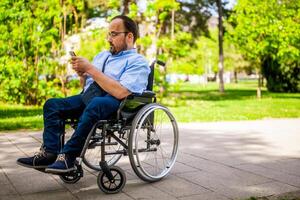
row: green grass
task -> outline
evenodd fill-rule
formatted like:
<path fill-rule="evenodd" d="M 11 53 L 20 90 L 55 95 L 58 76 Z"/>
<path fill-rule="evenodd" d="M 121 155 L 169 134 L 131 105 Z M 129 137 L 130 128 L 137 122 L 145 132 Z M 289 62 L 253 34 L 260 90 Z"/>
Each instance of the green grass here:
<path fill-rule="evenodd" d="M 252 81 L 244 81 L 237 84 L 225 84 L 225 93 L 221 95 L 218 91 L 218 84 L 214 83 L 210 83 L 206 85 L 194 85 L 185 83 L 173 86 L 170 89 L 170 96 L 162 101 L 162 104 L 166 105 L 172 112 L 175 116 L 178 122 L 222 121 L 247 120 L 252 120 L 270 118 L 300 118 L 300 93 L 272 93 L 263 88 L 262 97 L 260 100 L 256 98 L 256 91 L 257 83 Z M 6 130 L 25 129 L 43 129 L 42 108 L 40 107 L 0 104 L 0 131 Z"/>
<path fill-rule="evenodd" d="M 27 129 L 39 129 L 43 128 L 43 123 L 42 108 L 40 107 L 33 106 L 11 105 L 0 103 L 0 131 L 6 130 Z"/>
<path fill-rule="evenodd" d="M 245 120 L 252 120 L 268 118 L 296 118 L 300 117 L 300 93 L 293 94 L 289 93 L 273 93 L 267 92 L 265 88 L 263 88 L 261 100 L 256 98 L 256 82 L 244 82 L 237 84 L 225 84 L 225 94 L 218 93 L 218 84 L 209 84 L 205 86 L 197 85 L 185 84 L 171 92 L 171 98 L 162 102 L 171 109 L 177 120 L 181 122 L 210 121 L 222 121 Z"/>

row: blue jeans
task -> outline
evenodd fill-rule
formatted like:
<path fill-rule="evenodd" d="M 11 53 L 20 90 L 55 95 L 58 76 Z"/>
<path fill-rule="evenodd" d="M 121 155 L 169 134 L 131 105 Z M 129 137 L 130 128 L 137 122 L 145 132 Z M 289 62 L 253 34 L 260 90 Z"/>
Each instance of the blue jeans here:
<path fill-rule="evenodd" d="M 81 95 L 77 95 L 65 98 L 53 98 L 46 101 L 43 111 L 44 119 L 43 146 L 47 152 L 56 153 L 64 153 L 72 155 L 77 156 L 79 155 L 83 147 L 88 134 L 93 126 L 98 120 L 107 119 L 112 113 L 116 112 L 119 106 L 120 101 L 110 95 L 106 94 L 105 96 L 97 97 L 92 98 L 90 102 L 86 106 L 82 100 Z M 62 148 L 61 139 L 62 134 L 64 134 L 64 120 L 70 118 L 79 118 L 78 125 L 74 132 L 72 136 Z"/>

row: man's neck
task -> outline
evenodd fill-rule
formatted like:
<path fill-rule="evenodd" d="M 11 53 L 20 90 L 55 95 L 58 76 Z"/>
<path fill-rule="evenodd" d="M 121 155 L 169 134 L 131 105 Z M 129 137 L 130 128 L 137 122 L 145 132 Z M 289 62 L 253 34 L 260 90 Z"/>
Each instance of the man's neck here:
<path fill-rule="evenodd" d="M 129 46 L 131 47 L 128 46 L 125 50 L 125 48 L 117 52 L 111 54 L 115 55 L 118 54 L 123 51 L 126 51 L 134 49 L 134 46 Z"/>
<path fill-rule="evenodd" d="M 133 43 L 132 45 L 128 45 L 127 48 L 127 50 L 133 49 L 134 47 Z"/>

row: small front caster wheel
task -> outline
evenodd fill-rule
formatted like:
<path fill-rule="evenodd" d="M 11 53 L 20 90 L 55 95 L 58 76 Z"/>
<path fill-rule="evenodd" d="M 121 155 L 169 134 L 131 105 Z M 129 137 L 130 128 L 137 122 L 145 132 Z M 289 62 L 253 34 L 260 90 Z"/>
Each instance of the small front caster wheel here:
<path fill-rule="evenodd" d="M 112 180 L 109 180 L 105 173 L 102 171 L 100 171 L 97 178 L 97 182 L 99 189 L 108 194 L 113 194 L 117 193 L 121 191 L 125 185 L 126 181 L 126 176 L 124 172 L 120 167 L 113 166 L 109 168 L 112 174 L 113 178 Z"/>
<path fill-rule="evenodd" d="M 69 184 L 73 184 L 77 182 L 81 179 L 82 176 L 83 178 L 83 173 L 82 169 L 78 169 L 76 170 L 65 174 L 59 175 L 60 179 L 65 183 Z"/>

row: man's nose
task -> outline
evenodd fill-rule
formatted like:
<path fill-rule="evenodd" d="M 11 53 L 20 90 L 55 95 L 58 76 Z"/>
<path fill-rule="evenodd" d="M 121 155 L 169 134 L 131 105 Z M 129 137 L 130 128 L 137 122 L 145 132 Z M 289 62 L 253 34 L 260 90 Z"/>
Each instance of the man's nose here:
<path fill-rule="evenodd" d="M 107 37 L 107 41 L 110 43 L 112 43 L 112 37 L 108 36 Z"/>

